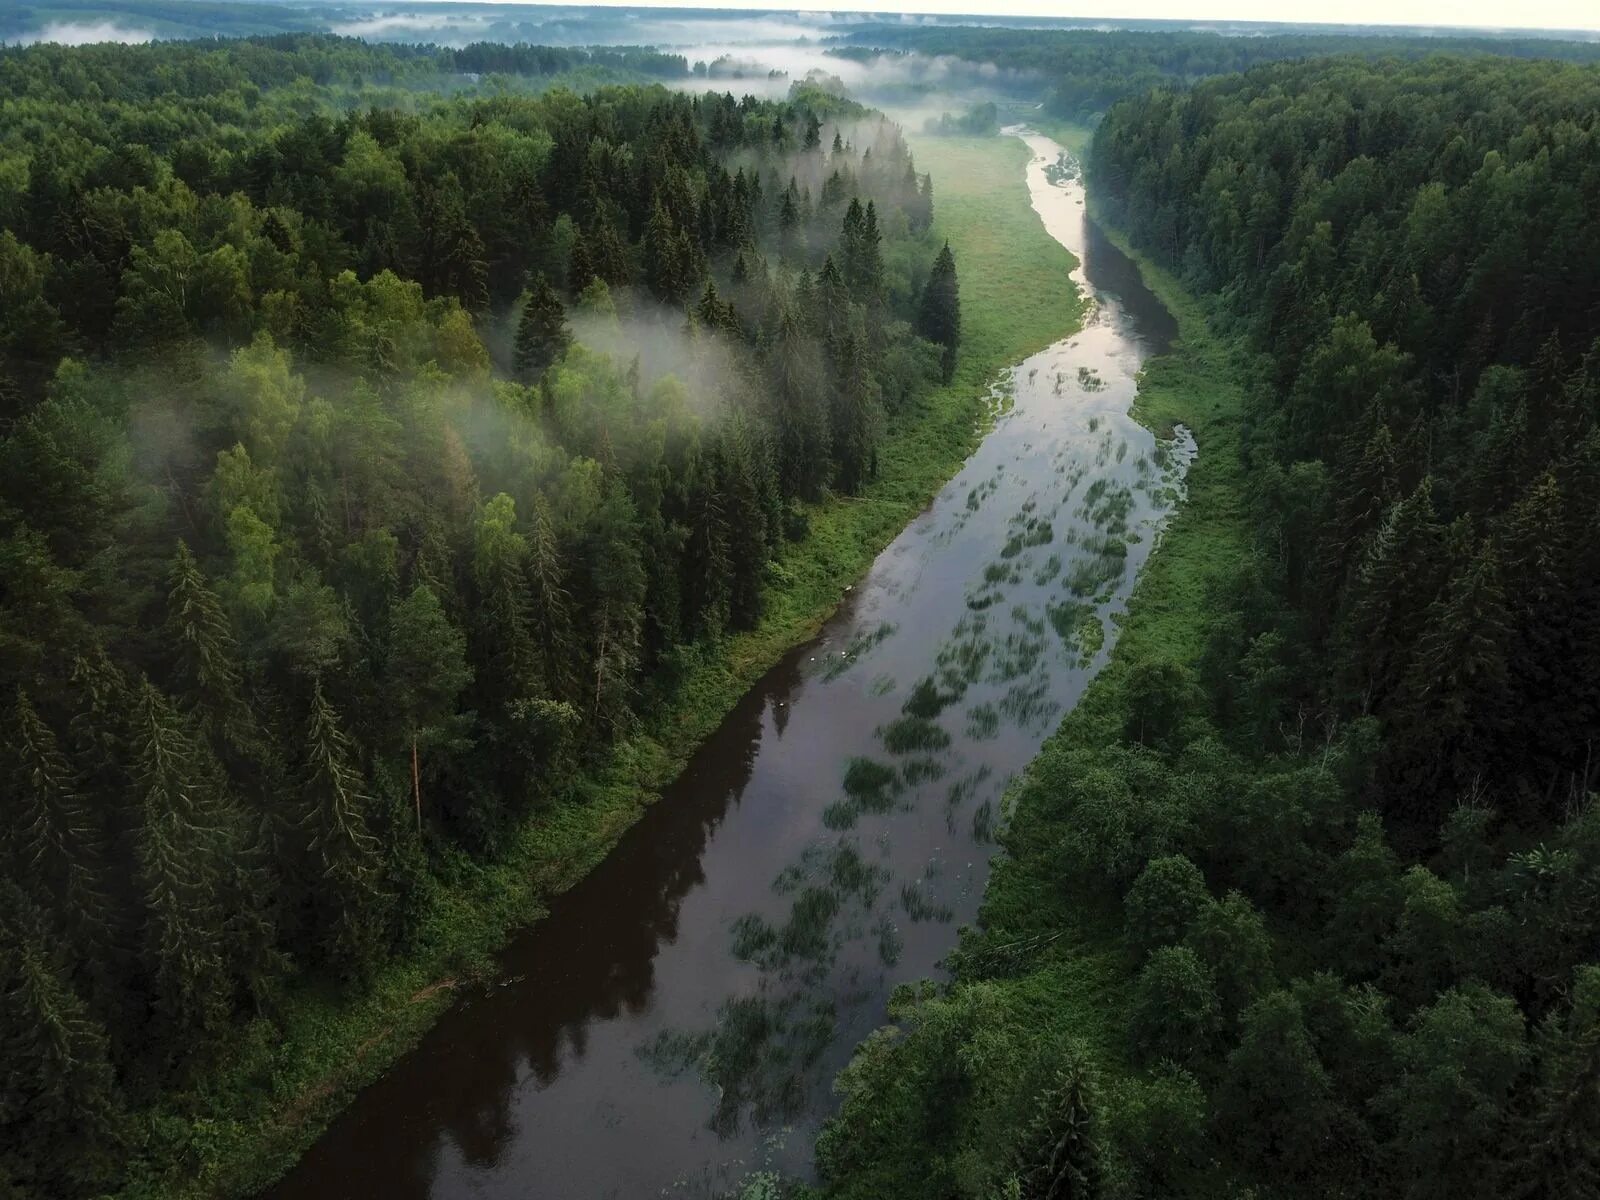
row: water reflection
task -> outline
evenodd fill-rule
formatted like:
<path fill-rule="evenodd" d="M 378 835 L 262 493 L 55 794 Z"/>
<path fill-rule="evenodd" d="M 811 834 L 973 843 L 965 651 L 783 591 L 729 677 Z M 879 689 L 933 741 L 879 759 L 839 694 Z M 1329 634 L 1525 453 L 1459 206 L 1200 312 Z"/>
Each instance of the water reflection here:
<path fill-rule="evenodd" d="M 815 1128 L 831 1107 L 830 1082 L 859 1040 L 881 1022 L 893 986 L 931 973 L 978 908 L 1004 789 L 1107 657 L 1134 580 L 1179 492 L 1193 442 L 1159 443 L 1127 416 L 1139 363 L 1175 335 L 1171 318 L 1139 283 L 1136 269 L 1083 219 L 1082 190 L 1054 143 L 1030 133 L 1029 189 L 1048 230 L 1081 258 L 1079 280 L 1094 303 L 1082 331 L 1005 373 L 990 398 L 1003 416 L 963 470 L 885 552 L 816 642 L 787 656 L 699 751 L 679 781 L 601 865 L 504 954 L 502 985 L 463 999 L 403 1062 L 366 1091 L 273 1196 L 550 1197 L 701 1194 L 763 1165 L 804 1174 Z"/>

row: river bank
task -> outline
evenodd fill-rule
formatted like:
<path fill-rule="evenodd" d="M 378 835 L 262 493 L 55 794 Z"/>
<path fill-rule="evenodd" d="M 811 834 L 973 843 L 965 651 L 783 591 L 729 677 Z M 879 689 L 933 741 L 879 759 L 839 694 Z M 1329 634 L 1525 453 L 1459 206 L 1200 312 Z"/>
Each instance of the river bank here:
<path fill-rule="evenodd" d="M 299 1200 L 366 1189 L 406 1198 L 703 1195 L 726 1189 L 751 1170 L 808 1171 L 811 1137 L 834 1106 L 830 1084 L 858 1041 L 882 1021 L 893 989 L 934 972 L 982 897 L 1005 789 L 1106 659 L 1135 579 L 1180 491 L 1192 443 L 1182 432 L 1161 443 L 1128 415 L 1141 362 L 1164 347 L 1176 328 L 1127 260 L 1084 221 L 1082 186 L 1054 170 L 1062 148 L 1039 135 L 1018 131 L 1031 220 L 1079 259 L 1072 272 L 1090 305 L 1081 330 L 1010 367 L 990 394 L 993 426 L 959 473 L 876 560 L 817 638 L 785 657 L 735 707 L 657 804 L 604 861 L 499 955 L 495 987 L 463 998 L 398 1064 L 364 1092 L 269 1197 Z M 993 207 L 963 225 L 1000 255 L 1019 252 Z M 978 281 L 1013 304 L 1029 270 L 1011 265 Z M 968 172 L 995 142 L 936 147 Z"/>
<path fill-rule="evenodd" d="M 139 1171 L 127 1196 L 231 1196 L 251 1194 L 293 1162 L 356 1092 L 404 1054 L 487 966 L 510 932 L 540 918 L 549 902 L 590 872 L 745 692 L 787 649 L 814 634 L 861 572 L 961 463 L 980 436 L 989 383 L 998 370 L 1059 337 L 1076 319 L 1079 301 L 1067 275 L 1072 260 L 1039 226 L 1017 181 L 1027 152 L 1011 139 L 955 139 L 918 145 L 921 167 L 934 173 L 938 207 L 936 230 L 949 238 L 961 270 L 966 339 L 961 365 L 952 384 L 935 390 L 893 430 L 880 456 L 882 474 L 863 498 L 828 501 L 811 512 L 811 535 L 786 555 L 763 622 L 691 669 L 670 706 L 651 727 L 618 747 L 606 771 L 587 780 L 579 795 L 530 824 L 503 861 L 485 866 L 460 858 L 433 904 L 418 952 L 390 965 L 360 991 L 303 986 L 288 997 L 278 1018 L 245 1029 L 220 1070 L 144 1119 Z"/>
<path fill-rule="evenodd" d="M 1212 614 L 1207 590 L 1251 547 L 1252 535 L 1239 443 L 1246 367 L 1235 345 L 1211 331 L 1204 305 L 1110 228 L 1102 232 L 1137 264 L 1144 282 L 1176 318 L 1178 334 L 1168 353 L 1146 363 L 1133 416 L 1158 434 L 1180 424 L 1193 432 L 1200 451 L 1187 476 L 1187 495 L 1133 591 L 1112 658 L 1010 791 L 1011 819 L 981 907 L 982 933 L 956 955 L 956 980 L 947 992 L 906 994 L 892 1012 L 896 1031 L 866 1041 L 841 1079 L 843 1108 L 818 1145 L 830 1178 L 816 1193 L 834 1200 L 949 1193 L 947 1185 L 991 1169 L 985 1154 L 1006 1141 L 988 1122 L 1000 1119 L 1010 1101 L 996 1093 L 974 1100 L 941 1071 L 980 1042 L 985 1062 L 979 1087 L 1012 1088 L 1023 1106 L 1032 1102 L 1029 1065 L 1074 1044 L 1089 1055 L 1101 1087 L 1117 1092 L 1127 1086 L 1126 1033 L 1132 969 L 1122 941 L 1122 913 L 1113 896 L 1101 902 L 1064 883 L 1061 848 L 1081 833 L 1063 813 L 1061 798 L 1097 755 L 1122 742 L 1130 708 L 1130 681 L 1137 664 L 1157 659 L 1193 666 L 1204 650 Z M 1051 130 L 1082 147 L 1088 134 L 1070 128 Z M 1034 1117 L 1025 1107 L 1009 1115 L 1019 1122 Z"/>

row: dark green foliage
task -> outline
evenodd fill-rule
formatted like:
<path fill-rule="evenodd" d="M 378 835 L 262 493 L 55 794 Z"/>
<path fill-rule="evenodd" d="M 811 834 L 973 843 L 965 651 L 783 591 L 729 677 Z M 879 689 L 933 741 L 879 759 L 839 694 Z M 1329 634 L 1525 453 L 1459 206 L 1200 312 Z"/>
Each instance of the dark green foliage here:
<path fill-rule="evenodd" d="M 1152 952 L 1137 976 L 1128 1013 L 1129 1034 L 1135 1056 L 1145 1063 L 1170 1061 L 1184 1066 L 1207 1060 L 1222 1029 L 1222 1013 L 1213 972 L 1190 948 L 1183 946 L 1163 946 Z"/>
<path fill-rule="evenodd" d="M 65 955 L 55 948 L 44 917 L 14 882 L 0 880 L 0 1097 L 0 1178 L 22 1194 L 69 1196 L 93 1194 L 113 1176 L 123 1125 L 106 1035 L 70 984 Z"/>
<path fill-rule="evenodd" d="M 250 1019 L 252 1047 L 273 1042 L 282 1001 L 344 1004 L 384 965 L 457 920 L 435 897 L 495 869 L 496 854 L 545 835 L 540 822 L 673 694 L 686 663 L 714 662 L 717 639 L 759 623 L 774 558 L 807 527 L 801 500 L 870 487 L 888 422 L 882 392 L 913 403 L 929 385 L 931 348 L 912 331 L 914 279 L 932 259 L 926 188 L 897 129 L 844 98 L 766 102 L 626 85 L 583 95 L 469 87 L 457 71 L 546 76 L 575 69 L 686 75 L 683 59 L 640 51 L 377 47 L 346 39 L 285 40 L 0 51 L 0 368 L 0 677 L 9 804 L 0 860 L 21 897 L 4 916 L 6 1074 L 0 1094 L 0 1189 L 70 1199 L 124 1187 L 165 1131 L 118 1155 L 116 1112 L 210 1121 L 168 1101 L 206 1089 Z M 843 148 L 825 163 L 835 194 L 820 206 L 821 161 L 783 190 L 774 177 L 803 143 L 817 159 L 838 128 L 871 125 L 871 154 Z M 693 303 L 678 379 L 630 353 L 679 336 Z"/>
<path fill-rule="evenodd" d="M 1059 1074 L 1055 1082 L 1039 1099 L 1040 1116 L 1019 1156 L 1020 1196 L 1028 1200 L 1095 1200 L 1102 1195 L 1103 1186 L 1097 1128 L 1098 1102 L 1086 1063 L 1079 1058 Z"/>
<path fill-rule="evenodd" d="M 1410 1197 L 1591 1196 L 1597 1194 L 1595 952 L 1600 925 L 1600 809 L 1595 806 L 1600 542 L 1600 240 L 1588 215 L 1600 206 L 1600 76 L 1595 67 L 1445 58 L 1371 65 L 1347 58 L 1278 65 L 1122 102 L 1099 123 L 1086 174 L 1094 204 L 1161 268 L 1211 297 L 1209 318 L 1160 271 L 1149 275 L 1178 305 L 1183 337 L 1172 356 L 1145 364 L 1140 400 L 1154 420 L 1195 422 L 1202 446 L 1182 509 L 1137 590 L 1113 661 L 1019 785 L 982 923 L 956 957 L 956 980 L 924 1009 L 987 1001 L 1012 1022 L 992 1038 L 1048 1052 L 1062 1030 L 1091 1031 L 1103 1041 L 1102 1163 L 1119 1196 Z M 902 1120 L 922 1102 L 888 1086 L 937 1087 L 916 1065 L 929 1044 L 919 1026 L 898 1055 L 875 1046 L 845 1076 L 846 1102 L 825 1146 L 872 1127 L 873 1161 L 827 1181 L 830 1195 L 960 1195 L 919 1165 L 943 1132 L 997 1119 L 1003 1067 L 986 1067 L 987 1036 L 956 1041 L 971 1073 L 936 1127 Z M 984 949 L 1019 946 L 1033 957 L 1000 973 Z M 879 1125 L 926 1141 L 883 1151 Z M 1062 95 L 1107 84 L 1104 77 L 1065 82 Z"/>
<path fill-rule="evenodd" d="M 548 367 L 565 352 L 572 339 L 560 298 L 545 276 L 541 275 L 535 281 L 523 300 L 515 338 L 514 362 L 517 372 L 525 378 L 533 377 Z"/>
<path fill-rule="evenodd" d="M 1154 859 L 1147 863 L 1124 898 L 1124 931 L 1130 951 L 1139 959 L 1159 947 L 1182 942 L 1212 901 L 1203 876 L 1191 861 L 1179 854 Z"/>
<path fill-rule="evenodd" d="M 937 256 L 922 295 L 917 316 L 917 327 L 922 336 L 942 347 L 941 364 L 944 379 L 948 381 L 953 376 L 961 338 L 961 320 L 959 288 L 954 257 L 947 242 Z"/>

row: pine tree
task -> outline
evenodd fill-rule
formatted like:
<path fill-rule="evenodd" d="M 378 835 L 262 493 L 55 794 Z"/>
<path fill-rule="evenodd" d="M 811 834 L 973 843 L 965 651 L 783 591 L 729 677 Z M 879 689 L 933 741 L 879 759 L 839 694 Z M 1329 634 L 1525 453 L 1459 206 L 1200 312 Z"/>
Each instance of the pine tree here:
<path fill-rule="evenodd" d="M 74 1197 L 96 1195 L 113 1187 L 124 1120 L 105 1033 L 70 985 L 67 966 L 42 915 L 17 884 L 0 879 L 0 1178 L 23 1195 Z"/>
<path fill-rule="evenodd" d="M 686 293 L 687 285 L 685 264 L 681 260 L 681 247 L 676 229 L 667 211 L 658 200 L 654 206 L 645 231 L 643 253 L 646 282 L 654 296 L 663 303 L 674 304 L 681 303 Z"/>
<path fill-rule="evenodd" d="M 388 650 L 385 673 L 391 705 L 409 743 L 410 768 L 417 829 L 421 831 L 423 816 L 421 773 L 423 750 L 444 739 L 456 713 L 457 698 L 473 677 L 467 662 L 465 638 L 445 612 L 433 590 L 419 583 L 410 595 L 390 608 L 388 623 Z"/>
<path fill-rule="evenodd" d="M 537 653 L 530 634 L 531 608 L 526 571 L 529 543 L 516 529 L 515 505 L 511 498 L 503 493 L 485 503 L 475 530 L 472 570 L 475 597 L 473 661 L 477 664 L 477 709 L 491 720 L 497 719 L 513 701 L 540 693 Z"/>
<path fill-rule="evenodd" d="M 112 937 L 110 914 L 97 877 L 101 868 L 101 851 L 91 816 L 73 771 L 50 728 L 41 719 L 24 691 L 19 690 L 9 724 L 7 773 L 14 785 L 17 807 L 8 822 L 3 843 L 10 877 L 41 899 L 48 897 L 54 918 L 73 941 L 81 957 L 93 962 L 106 948 Z"/>
<path fill-rule="evenodd" d="M 571 597 L 566 581 L 566 574 L 548 502 L 542 493 L 535 493 L 527 538 L 526 574 L 531 612 L 539 614 L 534 637 L 537 643 L 538 666 L 546 691 L 556 699 L 571 700 L 577 695 L 577 685 L 573 668 L 578 653 Z"/>
<path fill-rule="evenodd" d="M 1018 1172 L 1022 1200 L 1098 1200 L 1104 1184 L 1097 1127 L 1097 1101 L 1087 1065 L 1076 1056 L 1039 1098 L 1039 1116 L 1019 1154 L 1023 1161 Z"/>
<path fill-rule="evenodd" d="M 596 727 L 611 734 L 619 732 L 629 720 L 640 644 L 646 577 L 639 555 L 636 510 L 623 482 L 613 477 L 605 482 L 603 499 L 592 526 L 584 553 L 588 587 L 591 677 L 586 686 L 585 705 Z"/>
<path fill-rule="evenodd" d="M 845 335 L 839 353 L 839 382 L 837 386 L 832 438 L 840 488 L 847 493 L 856 494 L 876 472 L 878 442 L 881 436 L 882 416 L 878 387 L 870 372 L 862 339 L 854 330 Z"/>
<path fill-rule="evenodd" d="M 577 230 L 571 249 L 566 277 L 567 291 L 576 298 L 599 276 L 582 230 Z"/>
<path fill-rule="evenodd" d="M 954 258 L 947 241 L 936 258 L 920 302 L 917 321 L 917 331 L 921 336 L 942 347 L 941 361 L 942 377 L 946 383 L 953 378 L 961 336 L 960 294 Z"/>
<path fill-rule="evenodd" d="M 220 745 L 242 752 L 254 743 L 259 732 L 243 696 L 239 649 L 221 601 L 206 579 L 186 544 L 180 540 L 168 577 L 166 639 L 175 652 L 174 675 L 182 699 L 195 714 L 203 731 Z"/>
<path fill-rule="evenodd" d="M 517 372 L 525 379 L 531 379 L 541 373 L 564 354 L 572 339 L 565 318 L 565 310 L 558 296 L 546 277 L 540 275 L 525 295 L 516 335 L 514 361 Z"/>
<path fill-rule="evenodd" d="M 1508 674 L 1506 652 L 1511 632 L 1497 555 L 1491 542 L 1486 541 L 1458 565 L 1443 593 L 1429 608 L 1415 658 L 1398 700 L 1397 729 L 1389 740 L 1390 753 L 1400 769 L 1399 793 L 1430 828 L 1437 828 L 1446 805 L 1478 774 L 1494 750 L 1495 740 L 1501 730 Z"/>
<path fill-rule="evenodd" d="M 1600 1148 L 1594 1136 L 1600 1125 L 1600 966 L 1580 966 L 1568 1011 L 1547 1017 L 1537 1035 L 1537 1070 L 1528 1112 L 1512 1125 L 1509 1153 L 1500 1194 L 1514 1200 L 1600 1200 Z"/>
<path fill-rule="evenodd" d="M 1443 582 L 1440 576 L 1441 533 L 1432 504 L 1432 481 L 1425 478 L 1412 495 L 1394 507 L 1368 541 L 1346 594 L 1336 642 L 1347 649 L 1338 657 L 1346 687 L 1356 695 L 1362 713 L 1381 709 L 1400 681 L 1415 650 L 1424 616 Z"/>
<path fill-rule="evenodd" d="M 219 855 L 223 834 L 209 822 L 212 815 L 202 791 L 209 783 L 187 731 L 171 703 L 147 681 L 139 691 L 133 716 L 130 748 L 134 756 L 133 779 L 139 822 L 135 843 L 138 881 L 144 904 L 143 957 L 153 987 L 153 1003 L 168 1041 L 164 1048 L 176 1055 L 180 1047 L 175 1039 L 214 1031 L 227 1014 L 231 987 L 226 971 Z"/>
<path fill-rule="evenodd" d="M 369 829 L 370 799 L 353 761 L 353 749 L 319 683 L 314 681 L 304 738 L 302 816 L 312 868 L 312 897 L 320 946 L 327 960 L 345 971 L 358 972 L 380 948 L 387 899 L 380 891 L 382 861 L 379 842 Z"/>

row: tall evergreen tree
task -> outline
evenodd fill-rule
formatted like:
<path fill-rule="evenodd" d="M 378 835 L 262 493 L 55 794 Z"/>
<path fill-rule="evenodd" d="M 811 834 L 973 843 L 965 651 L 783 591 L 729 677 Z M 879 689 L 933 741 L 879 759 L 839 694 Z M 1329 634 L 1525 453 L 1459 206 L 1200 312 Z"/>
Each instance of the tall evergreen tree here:
<path fill-rule="evenodd" d="M 114 1179 L 125 1123 L 105 1032 L 70 986 L 65 960 L 42 915 L 12 880 L 0 880 L 0 1178 L 20 1195 L 53 1196 L 68 1200 L 100 1194 Z"/>
<path fill-rule="evenodd" d="M 370 828 L 371 799 L 354 761 L 353 748 L 319 682 L 314 682 L 303 742 L 303 791 L 299 799 L 311 869 L 311 898 L 319 946 L 327 961 L 346 972 L 359 973 L 380 949 L 388 900 L 381 890 L 381 846 Z"/>
<path fill-rule="evenodd" d="M 936 258 L 928 280 L 923 291 L 917 315 L 917 332 L 941 347 L 941 366 L 943 381 L 948 382 L 953 378 L 961 336 L 960 294 L 954 257 L 947 241 Z"/>
<path fill-rule="evenodd" d="M 566 322 L 564 306 L 546 277 L 540 275 L 525 295 L 516 334 L 514 362 L 518 373 L 525 379 L 536 377 L 564 354 L 572 339 Z"/>

